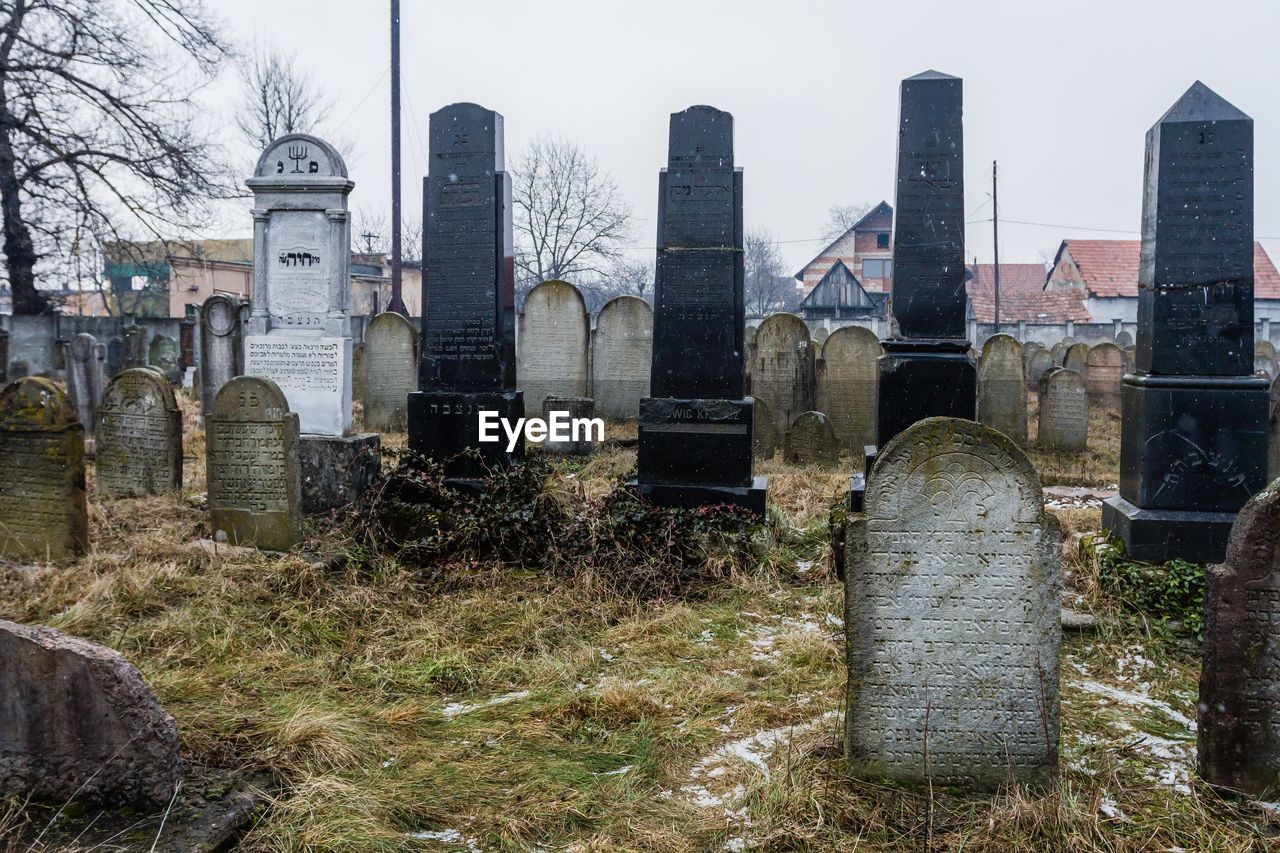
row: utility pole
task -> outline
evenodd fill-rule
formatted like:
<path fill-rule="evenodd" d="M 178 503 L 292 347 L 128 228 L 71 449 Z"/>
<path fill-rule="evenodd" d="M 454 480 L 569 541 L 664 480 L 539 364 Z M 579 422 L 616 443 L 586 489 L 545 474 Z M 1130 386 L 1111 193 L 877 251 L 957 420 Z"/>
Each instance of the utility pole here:
<path fill-rule="evenodd" d="M 995 332 L 999 333 L 1001 328 L 1000 321 L 1000 279 L 998 237 L 998 200 L 997 177 L 997 161 L 993 160 L 992 172 L 993 178 L 992 200 L 993 204 L 993 242 L 994 264 L 994 308 Z"/>
<path fill-rule="evenodd" d="M 391 66 L 390 70 L 391 86 L 392 205 L 391 242 L 391 298 L 386 310 L 408 316 L 402 297 L 401 201 L 400 88 L 400 0 L 390 0 Z"/>

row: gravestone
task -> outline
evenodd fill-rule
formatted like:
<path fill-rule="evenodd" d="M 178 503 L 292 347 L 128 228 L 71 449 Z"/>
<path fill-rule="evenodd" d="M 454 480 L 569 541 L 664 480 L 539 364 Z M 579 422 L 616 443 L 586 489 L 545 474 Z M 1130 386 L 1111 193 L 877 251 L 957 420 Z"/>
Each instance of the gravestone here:
<path fill-rule="evenodd" d="M 385 312 L 374 318 L 365 331 L 366 350 L 365 355 L 364 423 L 367 428 L 381 432 L 404 432 L 407 427 L 407 409 L 409 395 L 417 389 L 417 367 L 416 344 L 418 331 L 408 319 L 396 312 Z"/>
<path fill-rule="evenodd" d="M 1127 330 L 1122 330 L 1116 335 L 1115 344 L 1122 349 L 1133 345 L 1133 337 Z"/>
<path fill-rule="evenodd" d="M 1050 352 L 1053 359 L 1054 366 L 1060 368 L 1064 367 L 1067 352 L 1071 345 L 1064 341 L 1060 341 L 1052 346 Z"/>
<path fill-rule="evenodd" d="M 589 317 L 582 295 L 573 285 L 563 281 L 544 281 L 533 288 L 526 297 L 517 338 L 517 372 L 526 407 L 534 411 L 541 411 L 543 399 L 548 395 L 567 397 L 585 397 L 588 391 L 589 375 L 588 371 Z"/>
<path fill-rule="evenodd" d="M 118 337 L 113 337 L 108 341 L 107 348 L 107 377 L 111 378 L 115 376 L 124 369 L 124 341 Z"/>
<path fill-rule="evenodd" d="M 595 418 L 594 400 L 590 398 L 547 395 L 543 399 L 540 411 L 541 417 L 551 426 L 553 414 L 558 413 L 571 425 L 577 420 Z M 590 428 L 580 426 L 576 432 L 570 429 L 570 438 L 564 441 L 553 440 L 550 434 L 542 444 L 543 453 L 560 456 L 587 456 L 595 449 L 594 434 Z"/>
<path fill-rule="evenodd" d="M 997 334 L 985 341 L 978 367 L 978 386 L 977 413 L 979 422 L 1004 434 L 1024 448 L 1027 443 L 1027 391 L 1021 346 L 1011 335 Z"/>
<path fill-rule="evenodd" d="M 99 359 L 99 347 L 93 335 L 82 333 L 76 335 L 65 345 L 66 383 L 67 393 L 76 411 L 76 415 L 88 435 L 92 435 L 96 419 L 95 414 L 102 396 L 105 381 L 103 360 Z"/>
<path fill-rule="evenodd" d="M 1207 567 L 1205 580 L 1203 661 L 1199 687 L 1197 738 L 1199 774 L 1209 783 L 1261 799 L 1273 799 L 1280 790 L 1280 633 L 1275 629 L 1280 620 L 1280 482 L 1273 482 L 1241 508 L 1231 532 L 1223 564 Z"/>
<path fill-rule="evenodd" d="M 1124 353 L 1118 346 L 1105 342 L 1090 348 L 1087 355 L 1085 376 L 1086 390 L 1090 402 L 1109 407 L 1118 407 L 1120 403 L 1121 390 L 1125 373 Z"/>
<path fill-rule="evenodd" d="M 766 403 L 758 399 L 754 399 L 753 426 L 753 452 L 754 458 L 765 460 L 772 459 L 782 442 L 774 424 L 773 416 Z"/>
<path fill-rule="evenodd" d="M 1064 358 L 1063 367 L 1066 369 L 1075 371 L 1083 377 L 1087 375 L 1087 368 L 1089 348 L 1087 344 L 1082 342 L 1074 344 L 1067 348 Z"/>
<path fill-rule="evenodd" d="M 1047 350 L 1041 348 L 1034 353 L 1026 363 L 1027 390 L 1037 389 L 1042 377 L 1055 367 L 1052 354 Z"/>
<path fill-rule="evenodd" d="M 892 336 L 883 343 L 878 386 L 878 439 L 882 444 L 916 421 L 935 415 L 973 419 L 976 415 L 976 368 L 966 336 L 967 297 L 965 287 L 962 80 L 932 70 L 901 81 L 893 252 L 893 290 L 890 300 Z"/>
<path fill-rule="evenodd" d="M 839 465 L 840 445 L 830 420 L 825 414 L 815 411 L 803 412 L 795 418 L 788 429 L 785 440 L 784 459 L 791 465 L 816 465 L 822 467 L 833 468 Z"/>
<path fill-rule="evenodd" d="M 845 742 L 848 767 L 858 777 L 993 790 L 1009 782 L 1043 784 L 1055 778 L 1058 764 L 1061 537 L 1055 520 L 1044 512 L 1040 481 L 1025 454 L 1003 434 L 963 419 L 927 419 L 905 430 L 882 449 L 867 481 L 864 515 L 851 518 L 845 529 L 845 620 L 848 669 Z"/>
<path fill-rule="evenodd" d="M 304 434 L 341 437 L 349 431 L 351 419 L 351 332 L 347 308 L 350 273 L 350 222 L 347 199 L 354 185 L 336 148 L 307 134 L 288 134 L 268 144 L 246 184 L 254 193 L 254 254 L 252 307 L 244 340 L 244 373 L 271 379 L 284 392 Z"/>
<path fill-rule="evenodd" d="M 516 389 L 513 234 L 510 180 L 504 170 L 503 116 L 474 104 L 459 103 L 441 109 L 429 117 L 429 170 L 424 182 L 423 317 L 419 348 L 418 390 L 409 396 L 408 409 L 409 449 L 446 465 L 446 473 L 461 482 L 481 478 L 489 468 L 516 464 L 524 451 L 521 443 L 509 454 L 506 441 L 479 443 L 479 412 L 490 410 L 513 424 L 525 414 L 523 395 Z"/>
<path fill-rule="evenodd" d="M 823 345 L 823 359 L 818 371 L 816 401 L 818 409 L 829 417 L 841 448 L 859 458 L 866 446 L 876 444 L 876 412 L 878 369 L 877 362 L 881 349 L 877 335 L 864 327 L 848 326 L 835 330 Z"/>
<path fill-rule="evenodd" d="M 178 731 L 174 720 L 160 705 L 139 672 L 116 651 L 51 629 L 0 620 L 0 673 L 6 687 L 0 697 L 0 797 L 29 797 L 63 805 L 73 800 L 150 809 L 167 807 L 179 787 L 182 775 Z"/>
<path fill-rule="evenodd" d="M 233 378 L 243 374 L 243 341 L 240 302 L 231 296 L 216 294 L 205 299 L 200 311 L 200 338 L 201 366 L 200 370 L 201 416 L 207 418 L 219 390 Z"/>
<path fill-rule="evenodd" d="M 88 546 L 88 526 L 85 490 L 84 431 L 66 394 L 49 379 L 28 376 L 8 383 L 0 392 L 0 479 L 0 559 L 58 559 L 81 552 Z"/>
<path fill-rule="evenodd" d="M 766 489 L 765 478 L 752 476 L 753 399 L 744 396 L 744 352 L 743 178 L 733 159 L 733 117 L 709 106 L 695 106 L 670 116 L 668 169 L 660 173 L 651 394 L 639 403 L 638 477 L 631 485 L 640 495 L 658 504 L 684 507 L 730 503 L 763 515 Z"/>
<path fill-rule="evenodd" d="M 6 329 L 0 329 L 0 385 L 7 383 L 9 370 L 8 366 L 9 362 L 10 334 Z"/>
<path fill-rule="evenodd" d="M 1136 368 L 1136 346 L 1130 346 L 1123 349 L 1125 372 L 1126 374 L 1134 372 Z"/>
<path fill-rule="evenodd" d="M 352 351 L 352 395 L 353 403 L 357 401 L 364 403 L 365 359 L 366 343 L 363 341 L 354 345 Z"/>
<path fill-rule="evenodd" d="M 1254 362 L 1254 375 L 1260 377 L 1265 378 L 1269 383 L 1273 376 L 1275 366 L 1271 361 L 1265 358 L 1255 357 Z"/>
<path fill-rule="evenodd" d="M 123 335 L 123 360 L 120 369 L 139 368 L 148 366 L 149 346 L 147 331 L 145 327 L 136 325 L 129 325 L 124 328 Z"/>
<path fill-rule="evenodd" d="M 158 369 L 171 384 L 177 385 L 181 382 L 182 372 L 180 365 L 180 350 L 178 342 L 170 336 L 158 334 L 151 339 L 148 352 L 148 364 Z"/>
<path fill-rule="evenodd" d="M 1196 562 L 1221 561 L 1235 514 L 1266 482 L 1269 401 L 1267 380 L 1252 376 L 1254 347 L 1253 121 L 1198 81 L 1148 132 L 1135 372 L 1125 376 L 1122 392 L 1120 494 L 1104 501 L 1102 525 L 1123 541 L 1131 558 L 1155 563 L 1175 558 Z"/>
<path fill-rule="evenodd" d="M 1022 343 L 1022 350 L 1024 362 L 1024 373 L 1026 367 L 1029 367 L 1030 362 L 1035 353 L 1042 351 L 1045 349 L 1039 342 L 1033 341 L 1027 341 Z"/>
<path fill-rule="evenodd" d="M 114 377 L 108 385 L 99 408 L 96 435 L 96 495 L 100 499 L 149 495 L 181 491 L 183 479 L 182 414 L 171 386 L 149 370 L 129 369 Z"/>
<path fill-rule="evenodd" d="M 206 423 L 206 446 L 209 508 L 214 539 L 269 550 L 286 551 L 301 540 L 301 481 L 298 446 L 299 430 L 297 414 L 289 411 L 287 397 L 271 379 L 242 375 L 222 386 Z"/>
<path fill-rule="evenodd" d="M 1054 452 L 1083 452 L 1087 447 L 1088 421 L 1088 409 L 1084 379 L 1073 370 L 1056 369 L 1044 377 L 1044 386 L 1040 394 L 1037 443 L 1042 449 Z"/>
<path fill-rule="evenodd" d="M 775 419 L 775 427 L 779 435 L 785 436 L 795 418 L 815 408 L 815 361 L 807 327 L 801 317 L 788 313 L 775 313 L 765 318 L 757 331 L 754 360 L 751 372 L 751 391 L 754 398 L 766 402 Z"/>
<path fill-rule="evenodd" d="M 591 350 L 592 390 L 598 416 L 615 420 L 633 420 L 637 417 L 640 399 L 649 395 L 649 375 L 652 356 L 653 312 L 648 303 L 640 298 L 626 295 L 613 298 L 605 304 L 598 315 Z"/>

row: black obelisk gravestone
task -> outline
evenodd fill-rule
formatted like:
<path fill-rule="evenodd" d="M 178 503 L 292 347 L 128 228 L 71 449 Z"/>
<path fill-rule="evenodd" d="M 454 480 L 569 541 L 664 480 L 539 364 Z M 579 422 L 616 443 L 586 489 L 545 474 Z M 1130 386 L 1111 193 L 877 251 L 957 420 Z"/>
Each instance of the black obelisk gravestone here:
<path fill-rule="evenodd" d="M 1103 525 L 1124 541 L 1131 557 L 1149 562 L 1178 558 L 1198 562 L 1221 562 L 1235 513 L 1266 484 L 1268 389 L 1266 379 L 1253 378 L 1253 120 L 1197 81 L 1147 133 L 1140 272 L 1136 372 L 1125 377 L 1123 384 L 1120 495 L 1104 501 Z"/>
<path fill-rule="evenodd" d="M 976 369 L 965 333 L 962 79 L 928 70 L 901 82 L 893 257 L 893 279 L 890 304 L 893 321 L 892 338 L 883 342 L 884 354 L 880 359 L 877 425 L 878 440 L 881 448 L 900 431 L 927 417 L 946 416 L 973 420 L 976 416 Z"/>
<path fill-rule="evenodd" d="M 419 390 L 408 397 L 408 437 L 410 450 L 445 463 L 447 475 L 464 480 L 482 477 L 486 467 L 514 464 L 523 452 L 522 444 L 509 454 L 502 429 L 496 442 L 480 442 L 480 412 L 492 412 L 513 422 L 523 416 L 523 398 L 516 388 L 514 361 L 514 260 L 509 179 L 503 169 L 503 116 L 472 103 L 453 104 L 431 115 L 429 129 L 429 171 L 424 181 L 423 316 L 420 343 Z M 480 457 L 463 452 L 476 449 Z"/>
<path fill-rule="evenodd" d="M 742 173 L 733 166 L 733 116 L 708 106 L 695 106 L 671 116 L 668 168 L 660 173 L 651 395 L 640 400 L 637 493 L 661 505 L 690 507 L 726 503 L 764 513 L 766 480 L 752 475 L 753 400 L 743 397 L 744 264 L 743 251 Z"/>

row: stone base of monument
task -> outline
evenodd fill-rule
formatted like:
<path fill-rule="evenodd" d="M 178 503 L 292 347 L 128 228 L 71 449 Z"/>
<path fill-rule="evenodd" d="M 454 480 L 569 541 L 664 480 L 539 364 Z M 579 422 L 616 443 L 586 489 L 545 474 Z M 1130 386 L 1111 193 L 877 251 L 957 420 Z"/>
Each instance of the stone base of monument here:
<path fill-rule="evenodd" d="M 714 399 L 642 398 L 639 407 L 637 477 L 629 486 L 638 494 L 659 505 L 687 508 L 726 502 L 763 514 L 767 484 L 766 478 L 752 476 L 754 401 L 750 398 L 736 400 Z"/>
<path fill-rule="evenodd" d="M 1103 500 L 1101 528 L 1124 542 L 1129 558 L 1145 562 L 1159 563 L 1175 558 L 1197 563 L 1218 563 L 1224 558 L 1230 531 L 1236 517 L 1235 512 L 1207 512 L 1142 509 L 1118 495 Z"/>
<path fill-rule="evenodd" d="M 376 433 L 361 433 L 349 436 L 335 436 L 303 434 L 299 437 L 299 456 L 302 492 L 302 510 L 307 513 L 319 513 L 351 504 L 369 487 L 379 472 L 381 464 L 381 436 Z"/>
<path fill-rule="evenodd" d="M 481 480 L 491 468 L 508 467 L 518 464 L 523 457 L 523 436 L 519 439 L 513 452 L 507 453 L 508 440 L 501 426 L 496 424 L 492 431 L 500 437 L 498 441 L 480 443 L 480 412 L 490 412 L 513 425 L 524 416 L 523 393 L 518 391 L 486 392 L 420 391 L 409 394 L 407 409 L 408 445 L 410 450 L 427 458 L 444 463 L 446 476 L 464 481 Z M 461 455 L 470 450 L 478 451 L 478 457 L 474 454 Z"/>
<path fill-rule="evenodd" d="M 899 339 L 883 341 L 884 354 L 879 360 L 877 435 L 881 447 L 896 435 L 914 423 L 929 417 L 944 416 L 976 421 L 977 373 L 975 359 L 969 354 L 969 341 L 942 339 Z"/>
<path fill-rule="evenodd" d="M 558 413 L 565 413 L 560 419 L 570 425 L 570 441 L 554 441 L 549 437 L 541 445 L 544 453 L 561 456 L 588 456 L 594 449 L 596 445 L 593 434 L 587 424 L 580 425 L 575 441 L 571 427 L 574 420 L 593 419 L 595 410 L 594 398 L 547 395 L 542 405 L 541 416 L 549 425 L 553 424 L 553 414 Z"/>
<path fill-rule="evenodd" d="M 854 513 L 861 513 L 863 508 L 867 481 L 878 454 L 878 445 L 867 445 L 863 447 L 863 471 L 851 475 L 847 504 L 848 511 Z"/>

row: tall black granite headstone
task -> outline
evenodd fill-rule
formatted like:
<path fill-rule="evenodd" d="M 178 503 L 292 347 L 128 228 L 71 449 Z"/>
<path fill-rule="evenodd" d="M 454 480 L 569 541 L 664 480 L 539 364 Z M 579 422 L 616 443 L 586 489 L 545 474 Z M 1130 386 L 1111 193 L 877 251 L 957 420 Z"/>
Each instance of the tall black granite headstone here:
<path fill-rule="evenodd" d="M 1137 340 L 1136 371 L 1126 376 L 1123 384 L 1120 494 L 1104 502 L 1103 525 L 1123 540 L 1132 558 L 1154 561 L 1178 558 L 1199 562 L 1221 562 L 1235 513 L 1266 484 L 1269 389 L 1265 379 L 1253 377 L 1253 120 L 1197 81 L 1147 133 Z"/>
<path fill-rule="evenodd" d="M 743 251 L 742 172 L 733 165 L 733 116 L 708 106 L 695 106 L 671 116 L 668 166 L 659 176 L 658 239 L 650 396 L 640 400 L 637 492 L 658 504 L 687 507 L 721 503 L 734 504 L 763 513 L 767 480 L 752 474 L 753 400 L 743 397 L 744 262 Z"/>
<path fill-rule="evenodd" d="M 945 416 L 974 420 L 976 416 L 976 368 L 965 335 L 962 79 L 928 70 L 901 82 L 893 256 L 892 337 L 883 343 L 885 353 L 880 360 L 878 419 L 878 438 L 882 446 L 903 429 L 926 417 Z"/>
<path fill-rule="evenodd" d="M 491 443 L 479 442 L 480 411 L 491 411 L 513 423 L 523 416 L 523 397 L 516 389 L 514 330 L 514 253 L 509 179 L 504 171 L 502 115 L 474 104 L 464 103 L 447 106 L 430 116 L 428 176 L 424 179 L 423 316 L 421 335 L 418 389 L 408 400 L 408 434 L 410 450 L 446 463 L 447 474 L 464 480 L 481 476 L 486 466 L 512 465 L 522 455 L 522 445 L 509 455 L 506 439 Z M 459 453 L 477 449 L 480 458 Z"/>

